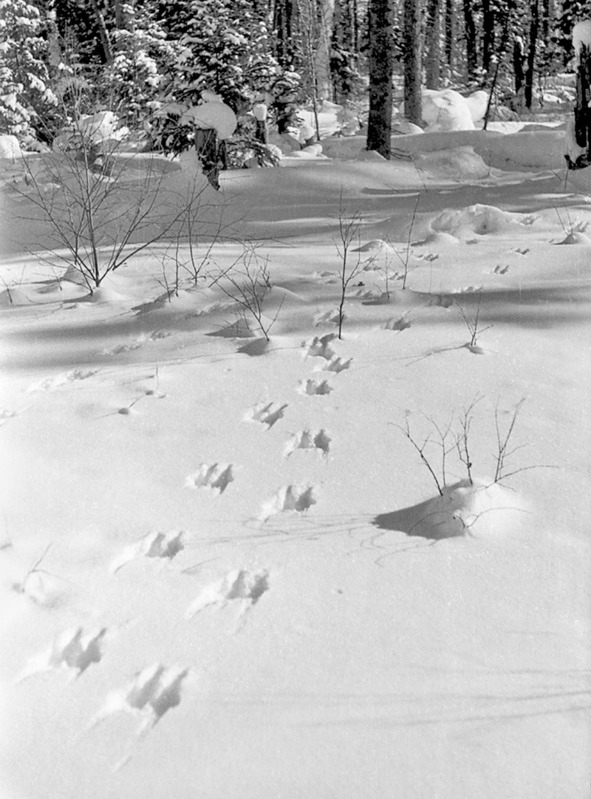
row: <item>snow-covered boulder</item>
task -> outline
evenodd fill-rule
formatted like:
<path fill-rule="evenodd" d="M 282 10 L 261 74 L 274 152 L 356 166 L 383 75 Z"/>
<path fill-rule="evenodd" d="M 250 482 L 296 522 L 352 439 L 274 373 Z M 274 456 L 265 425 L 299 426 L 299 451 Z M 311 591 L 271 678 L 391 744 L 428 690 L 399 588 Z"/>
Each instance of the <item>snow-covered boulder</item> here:
<path fill-rule="evenodd" d="M 116 114 L 110 111 L 103 111 L 82 118 L 79 122 L 77 127 L 79 134 L 92 144 L 99 144 L 110 139 L 117 138 L 116 132 L 119 122 Z"/>
<path fill-rule="evenodd" d="M 422 98 L 423 102 L 422 116 L 429 130 L 448 131 L 471 130 L 475 127 L 470 107 L 464 97 L 454 90 L 448 89 L 439 91 L 424 89 Z"/>
<path fill-rule="evenodd" d="M 13 135 L 4 134 L 6 135 L 0 135 L 0 158 L 6 158 L 14 160 L 17 158 L 22 157 L 22 152 L 17 138 Z"/>
<path fill-rule="evenodd" d="M 422 128 L 403 117 L 398 117 L 392 120 L 392 126 L 391 130 L 394 135 L 423 134 L 424 132 Z"/>
<path fill-rule="evenodd" d="M 573 46 L 577 58 L 577 60 L 580 54 L 581 47 L 584 46 L 591 50 L 591 20 L 583 20 L 576 23 L 573 28 L 572 37 Z"/>
<path fill-rule="evenodd" d="M 489 100 L 489 96 L 487 92 L 482 90 L 478 90 L 467 97 L 465 101 L 469 109 L 472 119 L 475 124 L 481 121 L 485 116 Z"/>
<path fill-rule="evenodd" d="M 216 130 L 218 139 L 222 140 L 227 139 L 233 134 L 237 126 L 237 120 L 233 110 L 219 99 L 213 99 L 192 107 L 185 111 L 181 119 L 181 123 L 190 123 L 200 129 L 211 129 Z"/>

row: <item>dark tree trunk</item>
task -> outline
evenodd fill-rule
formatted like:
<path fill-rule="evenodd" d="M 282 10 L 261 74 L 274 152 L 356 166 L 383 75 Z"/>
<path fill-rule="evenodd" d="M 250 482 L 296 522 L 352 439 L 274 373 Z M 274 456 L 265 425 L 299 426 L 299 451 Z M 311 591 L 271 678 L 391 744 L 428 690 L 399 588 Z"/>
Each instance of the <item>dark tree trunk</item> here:
<path fill-rule="evenodd" d="M 591 109 L 589 105 L 591 101 L 591 49 L 583 45 L 580 50 L 577 74 L 577 90 L 575 110 L 575 139 L 578 146 L 587 149 L 585 164 L 591 163 Z"/>
<path fill-rule="evenodd" d="M 482 66 L 487 76 L 491 68 L 491 63 L 495 50 L 495 15 L 494 8 L 490 0 L 483 0 L 482 7 L 483 35 Z"/>
<path fill-rule="evenodd" d="M 453 43 L 454 39 L 454 5 L 453 0 L 445 0 L 445 60 L 448 66 L 453 67 L 454 47 Z"/>
<path fill-rule="evenodd" d="M 276 0 L 273 11 L 273 27 L 276 32 L 276 53 L 279 63 L 283 66 L 292 66 L 295 53 L 295 37 L 297 29 L 295 0 Z"/>
<path fill-rule="evenodd" d="M 529 39 L 527 57 L 527 67 L 525 77 L 524 95 L 526 108 L 531 109 L 533 100 L 533 92 L 537 44 L 539 28 L 539 0 L 531 0 L 530 7 L 530 22 Z"/>
<path fill-rule="evenodd" d="M 426 51 L 425 62 L 425 80 L 427 89 L 438 89 L 440 86 L 440 62 L 441 58 L 440 47 L 440 15 L 439 0 L 427 0 L 426 13 L 425 46 Z"/>
<path fill-rule="evenodd" d="M 404 101 L 405 115 L 408 120 L 418 125 L 422 125 L 421 69 L 420 26 L 420 13 L 419 0 L 404 0 Z"/>
<path fill-rule="evenodd" d="M 472 0 L 463 0 L 464 23 L 466 48 L 467 70 L 469 79 L 475 79 L 477 74 L 478 66 L 478 54 L 476 28 L 473 11 Z"/>
<path fill-rule="evenodd" d="M 97 24 L 104 59 L 105 63 L 110 64 L 113 60 L 113 55 L 111 43 L 108 31 L 105 22 L 103 14 L 99 5 L 98 0 L 91 0 L 91 4 Z"/>
<path fill-rule="evenodd" d="M 203 172 L 210 184 L 218 191 L 220 187 L 219 180 L 219 173 L 224 164 L 224 153 L 218 142 L 217 133 L 215 129 L 195 129 L 195 146 L 197 154 L 202 166 Z"/>
<path fill-rule="evenodd" d="M 545 45 L 549 44 L 551 32 L 552 23 L 554 19 L 554 13 L 555 13 L 553 0 L 542 0 L 542 12 L 541 35 L 541 39 L 544 44 Z"/>
<path fill-rule="evenodd" d="M 392 89 L 392 79 L 394 63 L 393 50 L 393 0 L 369 0 L 369 43 L 370 47 L 369 64 L 369 112 L 367 142 L 367 150 L 377 150 L 385 159 L 390 159 L 391 143 Z"/>

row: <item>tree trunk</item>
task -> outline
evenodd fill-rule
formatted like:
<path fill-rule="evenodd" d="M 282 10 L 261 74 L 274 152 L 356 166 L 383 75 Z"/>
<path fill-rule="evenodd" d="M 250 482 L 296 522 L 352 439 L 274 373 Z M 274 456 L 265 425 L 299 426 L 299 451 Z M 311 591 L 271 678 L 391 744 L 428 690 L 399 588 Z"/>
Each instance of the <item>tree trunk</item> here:
<path fill-rule="evenodd" d="M 525 80 L 524 67 L 524 43 L 521 35 L 514 38 L 513 49 L 513 65 L 514 73 L 515 93 L 518 97 L 523 89 Z"/>
<path fill-rule="evenodd" d="M 218 142 L 216 129 L 195 129 L 195 147 L 197 155 L 202 166 L 203 173 L 214 189 L 219 190 L 220 186 L 219 181 L 219 175 L 222 164 L 222 155 Z"/>
<path fill-rule="evenodd" d="M 296 21 L 296 12 L 294 0 L 276 0 L 273 11 L 272 25 L 276 33 L 276 55 L 279 62 L 282 67 L 286 67 L 293 66 L 295 47 L 294 43 L 297 26 Z"/>
<path fill-rule="evenodd" d="M 450 69 L 453 65 L 454 49 L 453 43 L 454 39 L 454 0 L 445 0 L 445 60 Z"/>
<path fill-rule="evenodd" d="M 477 74 L 478 66 L 478 54 L 476 28 L 472 5 L 472 0 L 463 0 L 464 21 L 466 50 L 468 79 L 475 79 Z"/>
<path fill-rule="evenodd" d="M 482 66 L 487 76 L 491 69 L 491 63 L 495 50 L 495 12 L 491 0 L 483 0 L 482 7 L 483 35 Z"/>
<path fill-rule="evenodd" d="M 104 17 L 97 0 L 91 0 L 91 5 L 93 9 L 99 31 L 99 35 L 103 52 L 105 63 L 110 64 L 113 60 L 113 55 L 111 43 L 108 31 L 105 22 Z"/>
<path fill-rule="evenodd" d="M 531 0 L 530 5 L 530 21 L 529 40 L 527 56 L 527 67 L 525 77 L 524 95 L 526 108 L 531 109 L 533 100 L 533 91 L 535 71 L 536 52 L 539 28 L 539 0 Z"/>
<path fill-rule="evenodd" d="M 425 81 L 427 89 L 438 89 L 440 86 L 440 62 L 441 58 L 440 47 L 440 15 L 439 0 L 427 0 L 426 13 L 425 44 L 426 55 L 425 58 Z"/>
<path fill-rule="evenodd" d="M 335 0 L 317 0 L 318 4 L 317 10 L 318 14 L 318 33 L 314 61 L 315 80 L 317 97 L 320 101 L 332 98 L 332 79 L 330 65 L 330 53 L 333 30 Z"/>
<path fill-rule="evenodd" d="M 405 115 L 408 120 L 418 125 L 422 124 L 421 70 L 420 25 L 420 13 L 419 0 L 404 0 L 404 101 Z"/>
<path fill-rule="evenodd" d="M 377 150 L 385 159 L 390 159 L 391 149 L 392 87 L 392 78 L 394 65 L 393 48 L 393 0 L 369 0 L 369 45 L 370 49 L 369 60 L 369 112 L 367 142 L 367 150 Z"/>
<path fill-rule="evenodd" d="M 575 139 L 578 146 L 587 150 L 586 162 L 591 164 L 591 110 L 589 106 L 591 101 L 591 50 L 583 44 L 580 49 L 577 77 L 577 90 L 575 110 Z"/>

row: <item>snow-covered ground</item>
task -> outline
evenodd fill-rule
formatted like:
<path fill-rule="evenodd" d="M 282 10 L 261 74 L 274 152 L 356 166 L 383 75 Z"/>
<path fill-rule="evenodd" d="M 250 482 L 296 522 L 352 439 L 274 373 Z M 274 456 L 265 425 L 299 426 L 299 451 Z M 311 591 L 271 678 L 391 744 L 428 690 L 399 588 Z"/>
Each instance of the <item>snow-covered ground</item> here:
<path fill-rule="evenodd" d="M 349 139 L 324 148 L 333 158 L 284 160 L 285 168 L 224 173 L 218 203 L 233 222 L 233 239 L 214 248 L 209 276 L 241 259 L 243 239 L 257 243 L 257 264 L 267 263 L 271 284 L 262 309 L 272 340 L 264 342 L 253 318 L 240 318 L 229 282 L 187 281 L 167 300 L 164 292 L 175 271 L 164 244 L 144 252 L 107 278 L 94 297 L 37 256 L 51 244 L 28 202 L 3 192 L 1 467 L 0 593 L 2 608 L 0 793 L 4 799 L 268 799 L 396 797 L 402 799 L 587 799 L 591 783 L 591 603 L 590 393 L 591 179 L 585 171 L 563 175 L 561 130 L 544 129 L 505 134 L 475 132 L 398 137 L 393 162 L 367 158 Z M 339 222 L 360 214 L 347 266 L 358 271 L 348 287 L 342 340 L 335 325 L 340 289 Z"/>

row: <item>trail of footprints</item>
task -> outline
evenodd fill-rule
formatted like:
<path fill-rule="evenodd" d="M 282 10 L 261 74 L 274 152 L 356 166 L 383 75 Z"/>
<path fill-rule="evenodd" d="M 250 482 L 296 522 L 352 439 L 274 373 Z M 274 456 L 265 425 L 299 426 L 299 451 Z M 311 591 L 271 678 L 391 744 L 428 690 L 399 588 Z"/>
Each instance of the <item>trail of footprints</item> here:
<path fill-rule="evenodd" d="M 192 669 L 178 665 L 169 666 L 156 662 L 135 673 L 128 683 L 108 694 L 101 708 L 91 721 L 90 729 L 117 713 L 127 713 L 141 718 L 137 737 L 153 728 L 168 711 L 180 705 L 185 681 Z M 46 650 L 31 659 L 17 681 L 48 671 L 66 671 L 76 680 L 93 666 L 98 666 L 105 656 L 107 642 L 111 632 L 106 626 L 91 631 L 79 626 L 62 632 Z M 185 610 L 185 620 L 190 621 L 206 609 L 235 606 L 242 617 L 250 612 L 270 589 L 270 572 L 265 569 L 254 571 L 242 569 L 228 572 L 222 578 L 205 585 Z M 145 559 L 169 563 L 186 548 L 184 531 L 165 532 L 157 531 L 148 534 L 124 548 L 111 564 L 109 571 L 114 575 L 134 561 Z M 284 485 L 270 498 L 262 504 L 258 519 L 262 524 L 275 515 L 287 512 L 303 513 L 317 503 L 316 494 L 313 485 Z M 203 464 L 185 479 L 185 486 L 190 489 L 203 489 L 220 497 L 234 480 L 234 466 L 226 463 Z M 336 334 L 315 337 L 305 345 L 305 357 L 318 358 L 322 361 L 315 370 L 337 373 L 350 367 L 352 359 L 344 360 L 336 355 L 331 346 Z M 332 440 L 326 430 L 305 429 L 291 436 L 284 448 L 283 457 L 289 458 L 299 451 L 312 451 L 323 457 L 328 456 Z M 261 424 L 269 431 L 285 414 L 289 404 L 265 402 L 256 405 L 245 413 L 244 420 Z M 326 378 L 303 378 L 297 389 L 303 396 L 318 397 L 326 396 L 334 389 Z M 68 374 L 66 380 L 34 387 L 47 390 L 74 379 L 84 379 L 91 374 Z M 123 765 L 131 756 L 130 752 L 117 767 Z"/>

